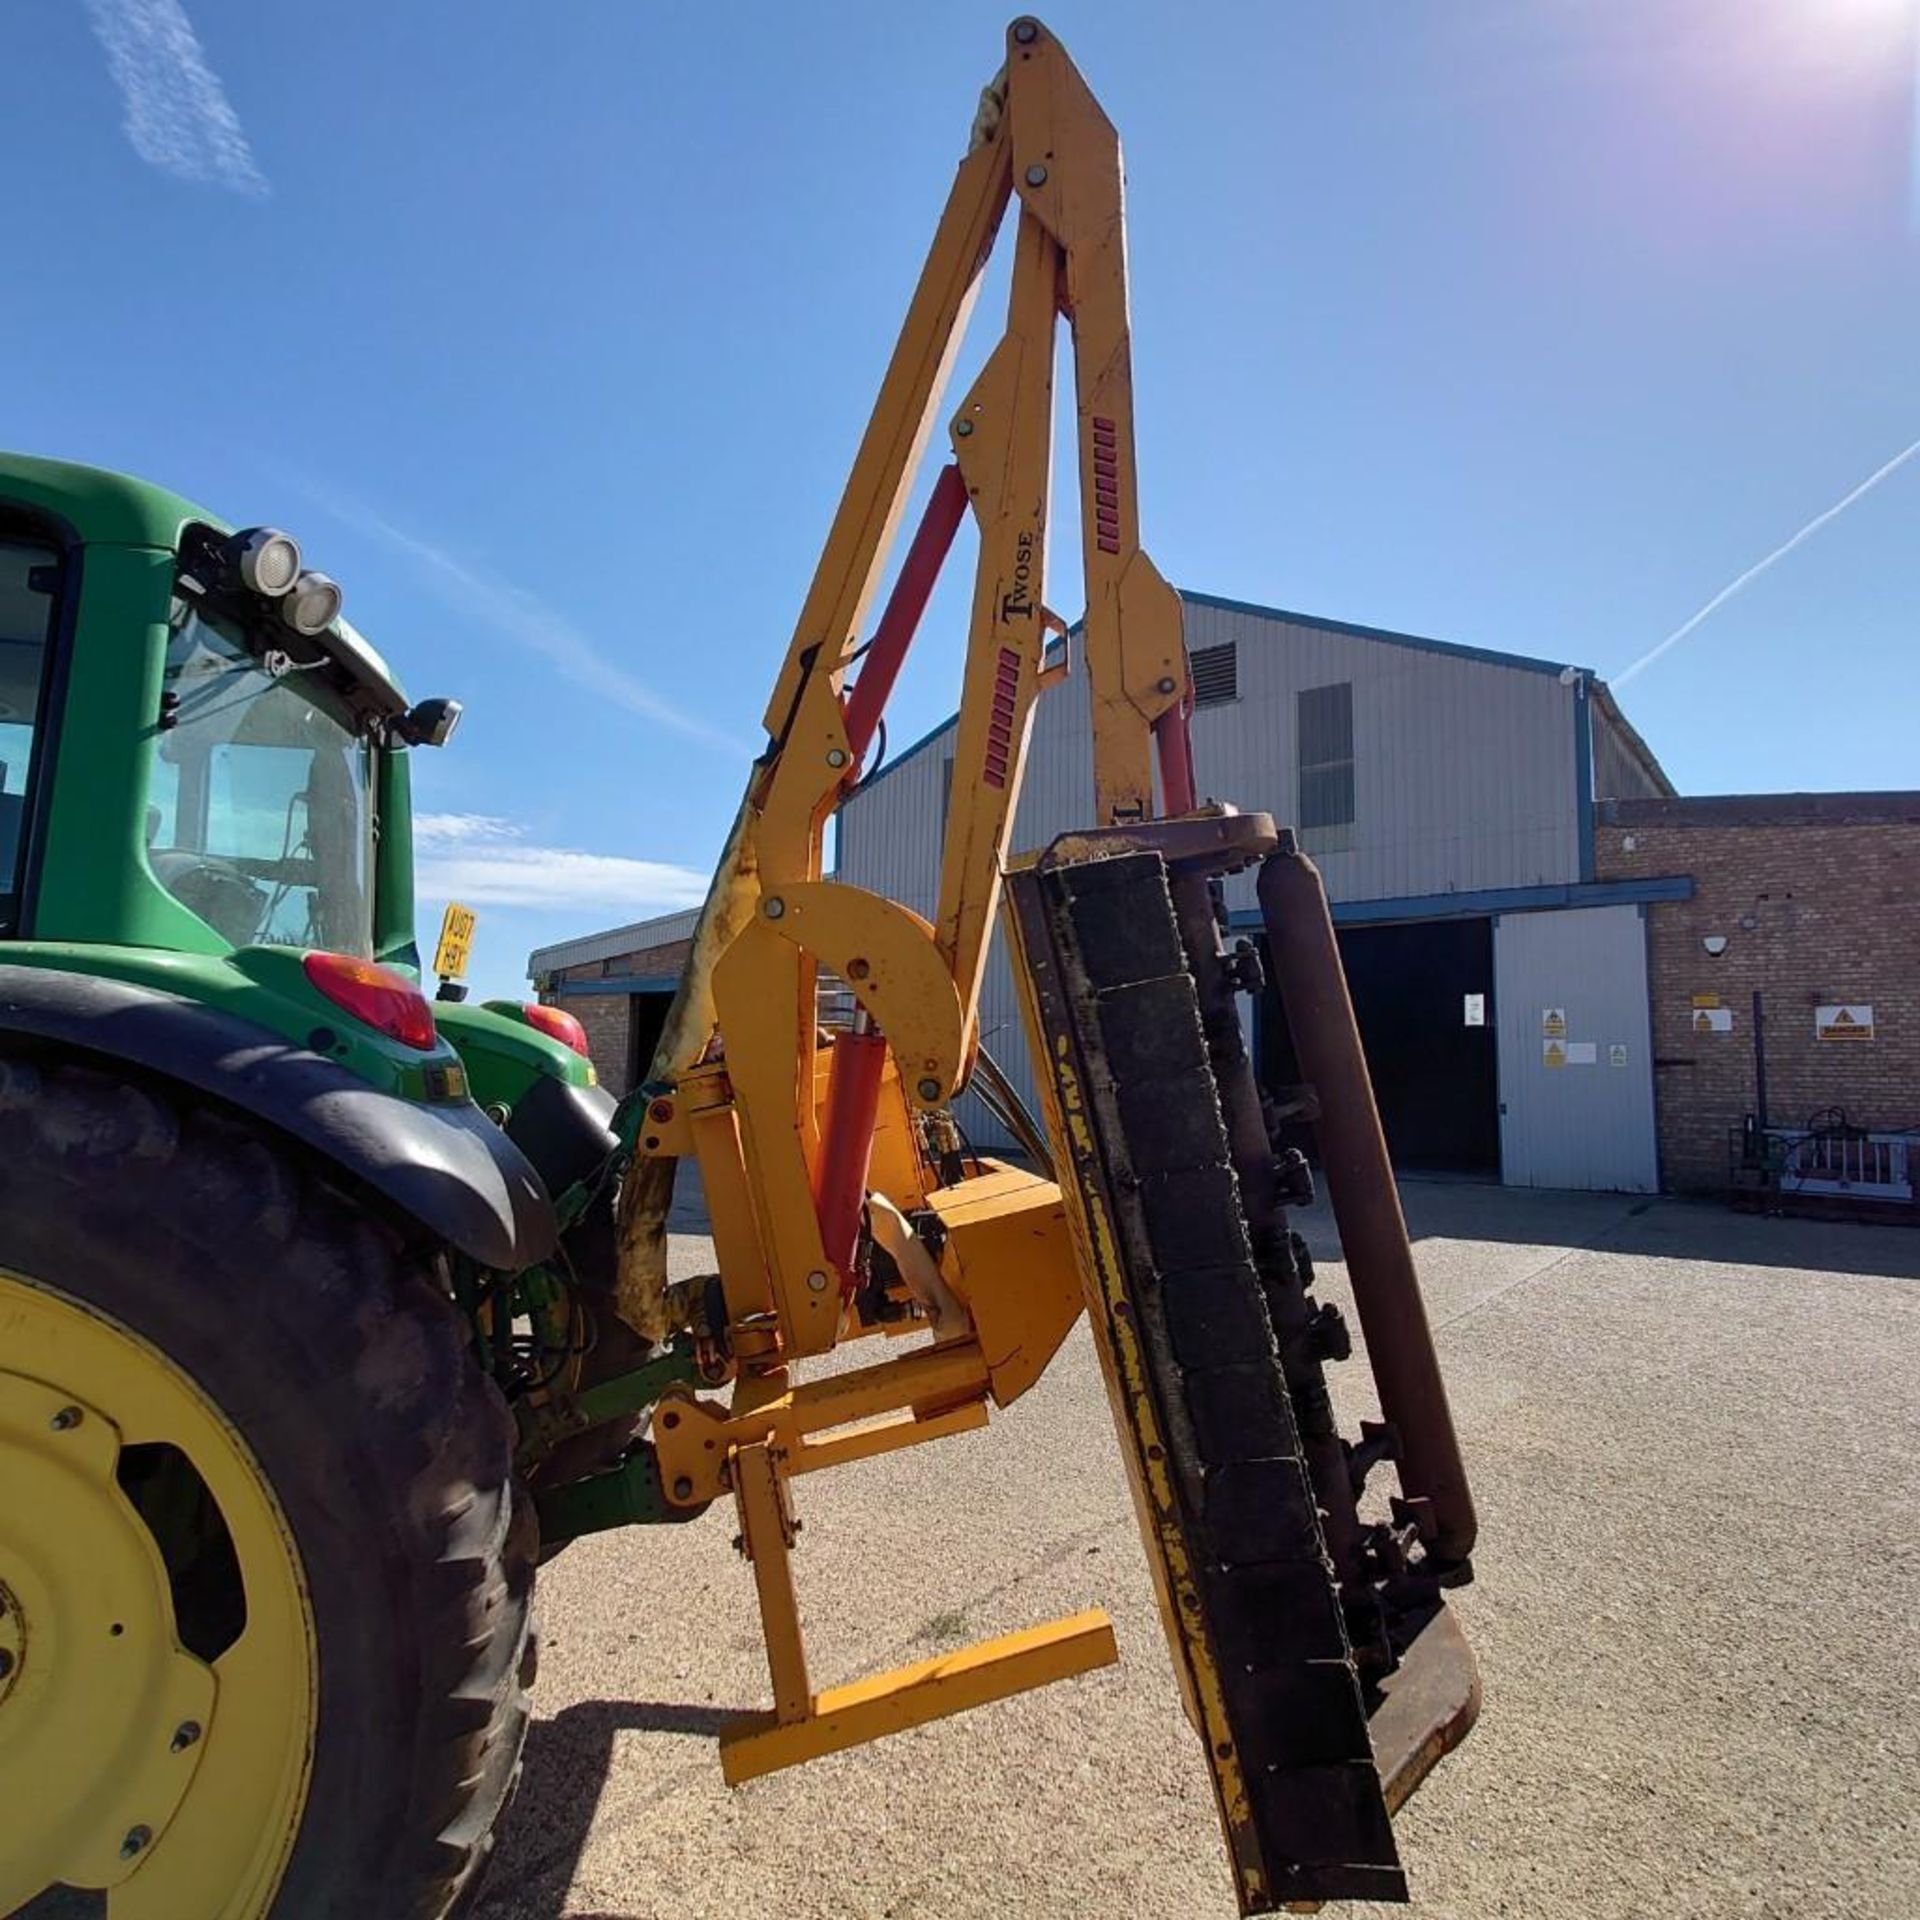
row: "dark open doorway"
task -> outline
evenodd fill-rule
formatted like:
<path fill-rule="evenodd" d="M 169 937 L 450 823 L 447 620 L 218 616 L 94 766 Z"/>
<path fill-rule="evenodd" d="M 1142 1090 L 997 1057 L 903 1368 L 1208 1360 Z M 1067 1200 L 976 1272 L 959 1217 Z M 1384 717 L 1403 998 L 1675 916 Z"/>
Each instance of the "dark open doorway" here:
<path fill-rule="evenodd" d="M 1500 1166 L 1496 1038 L 1491 921 L 1485 917 L 1339 929 L 1340 948 L 1391 1155 L 1398 1169 L 1498 1176 Z M 1276 1090 L 1298 1082 L 1299 1073 L 1277 995 L 1270 983 L 1261 1001 L 1260 1068 L 1267 1085 Z M 1480 1024 L 1468 1024 L 1469 996 L 1479 996 Z M 1310 1145 L 1302 1130 L 1297 1144 Z"/>
<path fill-rule="evenodd" d="M 641 1085 L 645 1080 L 673 998 L 672 991 L 655 991 L 632 994 L 629 1001 L 627 1083 L 629 1089 Z"/>

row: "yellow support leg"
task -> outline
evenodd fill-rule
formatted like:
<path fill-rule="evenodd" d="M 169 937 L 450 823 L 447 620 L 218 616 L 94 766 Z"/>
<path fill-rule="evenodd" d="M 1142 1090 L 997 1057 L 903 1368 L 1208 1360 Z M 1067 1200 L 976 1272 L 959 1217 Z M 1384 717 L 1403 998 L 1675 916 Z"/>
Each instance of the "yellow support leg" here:
<path fill-rule="evenodd" d="M 775 1702 L 773 1719 L 784 1725 L 803 1721 L 814 1711 L 789 1557 L 795 1529 L 769 1446 L 762 1442 L 738 1448 L 733 1457 L 733 1476 L 742 1528 L 741 1543 L 753 1567 Z"/>
<path fill-rule="evenodd" d="M 738 1716 L 719 1736 L 723 1773 L 731 1786 L 830 1752 L 842 1750 L 1039 1686 L 1116 1663 L 1118 1655 L 1110 1619 L 1097 1608 L 818 1694 L 805 1718 L 790 1721 L 777 1712 Z"/>
<path fill-rule="evenodd" d="M 820 1755 L 852 1747 L 965 1709 L 1117 1662 L 1118 1654 L 1110 1620 L 1095 1609 L 814 1695 L 811 1690 L 789 1556 L 798 1527 L 788 1507 L 780 1454 L 764 1440 L 733 1448 L 729 1456 L 743 1548 L 753 1567 L 774 1697 L 773 1711 L 737 1716 L 719 1735 L 724 1778 L 733 1785 Z"/>

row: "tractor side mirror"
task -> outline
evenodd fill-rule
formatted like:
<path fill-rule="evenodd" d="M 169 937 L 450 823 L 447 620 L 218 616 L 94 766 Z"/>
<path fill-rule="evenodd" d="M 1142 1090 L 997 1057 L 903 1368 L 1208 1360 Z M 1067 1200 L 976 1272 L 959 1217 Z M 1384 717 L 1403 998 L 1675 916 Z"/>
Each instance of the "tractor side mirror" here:
<path fill-rule="evenodd" d="M 461 702 L 451 698 L 437 697 L 417 702 L 395 722 L 395 731 L 408 746 L 444 746 L 455 731 L 463 710 Z"/>

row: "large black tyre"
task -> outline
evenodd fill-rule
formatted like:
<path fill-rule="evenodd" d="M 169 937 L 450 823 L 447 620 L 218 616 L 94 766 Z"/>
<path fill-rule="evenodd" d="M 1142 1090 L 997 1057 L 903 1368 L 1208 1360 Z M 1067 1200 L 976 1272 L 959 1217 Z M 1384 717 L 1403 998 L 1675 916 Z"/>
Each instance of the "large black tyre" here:
<path fill-rule="evenodd" d="M 512 1472 L 513 1421 L 477 1365 L 435 1272 L 437 1256 L 330 1184 L 325 1169 L 239 1119 L 171 1089 L 75 1062 L 0 1056 L 0 1266 L 110 1316 L 168 1357 L 215 1403 L 250 1451 L 283 1511 L 307 1584 L 318 1679 L 311 1776 L 272 1920 L 436 1920 L 469 1907 L 492 1846 L 492 1828 L 516 1785 L 534 1653 L 531 1606 L 537 1528 Z"/>

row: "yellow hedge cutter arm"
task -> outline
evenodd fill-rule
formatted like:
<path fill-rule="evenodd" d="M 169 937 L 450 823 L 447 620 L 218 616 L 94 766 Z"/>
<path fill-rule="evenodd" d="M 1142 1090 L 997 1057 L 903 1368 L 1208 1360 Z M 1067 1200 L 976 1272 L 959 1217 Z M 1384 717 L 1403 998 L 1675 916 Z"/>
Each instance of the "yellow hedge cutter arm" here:
<path fill-rule="evenodd" d="M 1245 1910 L 1348 1894 L 1405 1897 L 1387 1813 L 1472 1721 L 1478 1685 L 1440 1594 L 1467 1574 L 1474 1522 L 1316 875 L 1267 817 L 1196 805 L 1186 725 L 1190 699 L 1179 602 L 1139 546 L 1121 164 L 1116 134 L 1057 41 L 1036 20 L 1018 19 L 982 104 L 769 706 L 766 733 L 647 1083 L 628 1110 L 636 1156 L 621 1193 L 620 1313 L 643 1336 L 693 1335 L 717 1398 L 674 1389 L 655 1408 L 652 1435 L 664 1495 L 682 1509 L 731 1495 L 762 1608 L 775 1704 L 722 1734 L 723 1765 L 734 1781 L 1113 1660 L 1111 1628 L 1092 1613 L 842 1689 L 816 1693 L 808 1676 L 789 1562 L 795 1477 L 982 1424 L 1038 1378 L 1083 1308 L 1089 1309 L 1190 1718 L 1203 1736 Z M 900 663 L 954 533 L 971 516 L 979 542 L 936 922 L 821 873 L 825 824 L 859 778 Z M 1219 876 L 1255 866 L 1298 1052 L 1317 1072 L 1325 1160 L 1387 1417 L 1350 1445 L 1335 1430 L 1321 1368 L 1350 1344 L 1282 1213 L 1311 1189 L 1304 1165 L 1275 1159 L 1233 999 L 1259 983 L 1252 951 L 1222 949 Z M 1057 320 L 1072 330 L 1095 787 L 1087 831 L 1023 861 L 1008 848 L 1035 699 L 1069 667 L 1043 599 Z M 981 975 L 1002 894 L 1045 1104 L 1045 1168 L 1002 1166 L 965 1150 L 947 1108 L 976 1072 Z M 997 230 L 1018 200 L 1007 328 L 946 427 L 952 452 L 870 639 L 860 635 Z M 663 1226 L 676 1160 L 697 1159 L 712 1215 L 719 1275 L 669 1287 Z M 797 1362 L 882 1330 L 928 1336 L 867 1367 L 803 1380 Z M 1387 1518 L 1362 1521 L 1356 1495 L 1383 1459 L 1401 1481 Z M 851 992 L 853 1024 L 823 1035 L 816 1008 L 823 974 Z"/>

